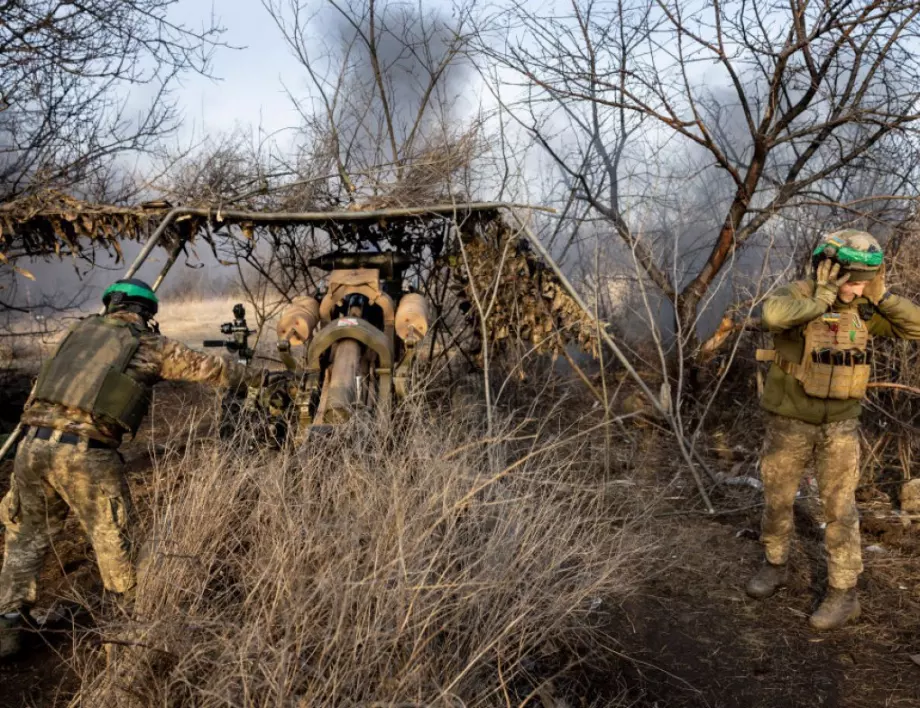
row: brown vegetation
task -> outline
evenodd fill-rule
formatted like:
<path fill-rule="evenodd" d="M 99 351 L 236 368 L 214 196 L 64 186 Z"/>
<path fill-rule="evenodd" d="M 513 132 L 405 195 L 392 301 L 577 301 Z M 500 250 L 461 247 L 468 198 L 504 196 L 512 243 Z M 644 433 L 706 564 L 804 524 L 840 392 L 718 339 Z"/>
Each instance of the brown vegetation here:
<path fill-rule="evenodd" d="M 596 610 L 628 595 L 638 580 L 639 557 L 651 543 L 639 529 L 613 522 L 629 499 L 606 490 L 598 461 L 586 462 L 590 431 L 576 429 L 560 434 L 534 422 L 513 426 L 510 420 L 492 440 L 483 439 L 480 411 L 435 412 L 418 400 L 399 411 L 394 427 L 383 431 L 359 416 L 331 437 L 310 438 L 303 448 L 275 453 L 249 450 L 246 430 L 230 444 L 193 446 L 183 455 L 170 455 L 155 467 L 146 561 L 132 619 L 101 617 L 98 630 L 103 642 L 114 641 L 115 667 L 84 683 L 81 694 L 95 706 L 112 697 L 137 705 L 497 705 L 516 704 L 604 659 L 609 640 L 599 629 Z"/>

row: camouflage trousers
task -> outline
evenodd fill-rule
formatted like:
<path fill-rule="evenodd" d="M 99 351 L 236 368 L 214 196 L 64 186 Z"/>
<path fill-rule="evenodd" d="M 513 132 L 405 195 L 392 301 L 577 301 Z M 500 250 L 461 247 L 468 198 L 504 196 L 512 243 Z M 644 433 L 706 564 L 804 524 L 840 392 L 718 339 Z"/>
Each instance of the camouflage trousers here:
<path fill-rule="evenodd" d="M 761 466 L 765 501 L 761 534 L 767 560 L 775 565 L 787 562 L 794 528 L 793 506 L 803 473 L 808 465 L 814 460 L 819 492 L 824 508 L 826 524 L 825 535 L 829 586 L 843 589 L 854 587 L 863 568 L 858 513 L 854 494 L 859 480 L 859 419 L 817 425 L 777 415 L 770 415 Z"/>
<path fill-rule="evenodd" d="M 0 578 L 0 614 L 33 605 L 37 596 L 39 577 L 45 558 L 72 508 L 94 548 L 104 586 L 112 592 L 123 593 L 135 585 L 135 576 L 129 532 L 133 509 L 120 454 L 115 449 L 87 449 L 85 444 L 71 445 L 27 437 L 18 444 L 10 490 L 0 503 L 0 521 L 5 527 L 5 550 Z"/>

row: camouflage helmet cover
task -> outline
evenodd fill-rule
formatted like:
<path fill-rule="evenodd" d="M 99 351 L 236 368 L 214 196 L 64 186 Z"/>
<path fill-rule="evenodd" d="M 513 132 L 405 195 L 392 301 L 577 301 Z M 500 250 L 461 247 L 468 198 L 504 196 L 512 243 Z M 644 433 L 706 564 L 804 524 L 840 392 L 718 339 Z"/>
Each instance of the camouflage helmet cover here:
<path fill-rule="evenodd" d="M 852 229 L 833 232 L 825 235 L 814 250 L 812 258 L 813 265 L 827 258 L 839 263 L 844 270 L 850 277 L 850 281 L 856 282 L 873 280 L 883 262 L 884 254 L 877 240 L 868 232 Z"/>

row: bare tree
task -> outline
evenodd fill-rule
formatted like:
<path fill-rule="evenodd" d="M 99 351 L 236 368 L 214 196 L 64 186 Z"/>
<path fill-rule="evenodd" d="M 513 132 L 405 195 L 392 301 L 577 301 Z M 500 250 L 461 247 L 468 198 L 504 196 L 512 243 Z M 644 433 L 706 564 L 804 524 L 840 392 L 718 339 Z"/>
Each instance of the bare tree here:
<path fill-rule="evenodd" d="M 301 119 L 289 150 L 270 140 L 255 144 L 239 133 L 212 140 L 194 152 L 170 158 L 157 189 L 181 202 L 213 207 L 300 211 L 415 205 L 455 199 L 466 201 L 474 189 L 474 163 L 486 149 L 476 108 L 462 102 L 462 92 L 473 75 L 464 54 L 469 42 L 469 10 L 463 9 L 452 17 L 402 3 L 319 0 L 262 0 L 301 69 L 307 89 L 285 87 Z M 307 260 L 350 236 L 309 227 L 246 228 L 213 225 L 214 258 L 236 264 L 247 292 L 272 292 L 276 298 L 262 309 L 269 314 L 278 304 L 317 287 Z M 388 238 L 383 232 L 363 235 L 367 238 Z"/>
<path fill-rule="evenodd" d="M 503 43 L 486 33 L 479 47 L 523 80 L 514 100 L 503 97 L 510 111 L 554 159 L 571 184 L 575 197 L 604 219 L 635 256 L 642 273 L 674 306 L 678 332 L 691 351 L 696 350 L 698 313 L 723 270 L 771 219 L 812 204 L 837 209 L 851 193 L 895 189 L 897 197 L 914 190 L 913 173 L 899 169 L 900 179 L 876 180 L 904 164 L 906 137 L 918 118 L 916 103 L 920 95 L 920 62 L 915 51 L 920 9 L 915 3 L 833 0 L 817 4 L 796 0 L 782 6 L 766 0 L 688 3 L 683 0 L 618 0 L 613 3 L 573 0 L 563 10 L 542 16 L 522 3 L 510 10 Z M 715 228 L 695 234 L 694 252 L 672 227 L 659 241 L 660 230 L 637 224 L 632 209 L 640 202 L 662 212 L 671 211 L 693 183 L 703 184 L 718 212 Z M 686 230 L 686 220 L 673 224 Z"/>
<path fill-rule="evenodd" d="M 462 96 L 474 75 L 464 53 L 469 43 L 470 9 L 462 9 L 451 18 L 423 7 L 391 2 L 338 2 L 334 0 L 262 0 L 301 69 L 306 87 L 285 87 L 300 119 L 289 147 L 271 137 L 256 143 L 240 132 L 211 140 L 190 153 L 168 156 L 156 189 L 176 201 L 214 207 L 300 211 L 415 205 L 455 199 L 465 202 L 476 187 L 476 161 L 487 151 L 480 115 Z M 270 283 L 280 297 L 290 299 L 314 284 L 306 261 L 329 244 L 329 238 L 311 228 L 258 229 L 248 240 L 224 239 L 219 231 L 214 234 L 217 258 L 226 262 L 246 262 L 246 272 Z"/>
<path fill-rule="evenodd" d="M 424 204 L 455 199 L 466 201 L 473 188 L 474 162 L 485 148 L 478 115 L 458 99 L 472 74 L 465 61 L 467 12 L 454 18 L 402 3 L 262 0 L 302 70 L 307 89 L 286 87 L 301 119 L 289 150 L 271 139 L 256 143 L 240 132 L 209 141 L 193 153 L 166 159 L 169 164 L 158 190 L 182 202 L 212 207 L 217 217 L 222 208 L 309 211 Z M 355 237 L 351 230 L 291 225 L 251 229 L 248 225 L 226 226 L 217 219 L 211 224 L 215 259 L 235 264 L 244 287 L 262 322 L 287 300 L 317 289 L 318 272 L 308 266 L 309 258 Z M 361 234 L 362 243 L 397 247 L 395 231 L 372 228 Z"/>
<path fill-rule="evenodd" d="M 348 0 L 262 0 L 305 74 L 308 91 L 305 97 L 288 86 L 288 94 L 301 116 L 301 148 L 289 165 L 293 172 L 302 171 L 297 161 L 326 165 L 330 175 L 328 196 L 340 204 L 372 200 L 390 205 L 405 205 L 453 197 L 465 198 L 474 187 L 471 165 L 485 149 L 480 123 L 474 107 L 462 101 L 472 71 L 464 56 L 471 38 L 471 6 L 458 8 L 451 18 L 423 6 L 391 2 Z"/>
<path fill-rule="evenodd" d="M 39 188 L 56 187 L 85 196 L 117 197 L 114 162 L 119 155 L 148 151 L 160 138 L 177 127 L 178 110 L 170 91 L 178 77 L 187 72 L 207 72 L 212 52 L 221 42 L 222 31 L 212 16 L 197 29 L 171 19 L 179 0 L 86 0 L 78 3 L 67 0 L 0 0 L 0 203 L 10 201 Z"/>

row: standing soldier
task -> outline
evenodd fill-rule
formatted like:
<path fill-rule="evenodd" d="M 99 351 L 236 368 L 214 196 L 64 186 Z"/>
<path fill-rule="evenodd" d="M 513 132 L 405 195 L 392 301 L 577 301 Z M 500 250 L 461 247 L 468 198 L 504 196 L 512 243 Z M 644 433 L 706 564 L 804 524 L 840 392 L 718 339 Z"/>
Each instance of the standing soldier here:
<path fill-rule="evenodd" d="M 136 584 L 131 532 L 132 504 L 118 447 L 125 432 L 134 435 L 147 412 L 152 386 L 162 380 L 193 381 L 236 390 L 248 384 L 256 384 L 261 375 L 219 357 L 203 354 L 160 335 L 153 318 L 159 309 L 156 295 L 144 281 L 134 279 L 117 281 L 104 292 L 105 314 L 84 318 L 69 330 L 52 358 L 44 364 L 22 416 L 23 436 L 16 455 L 10 490 L 0 503 L 0 520 L 6 528 L 5 551 L 0 579 L 0 658 L 18 652 L 20 634 L 37 595 L 39 574 L 46 554 L 72 508 L 94 547 L 103 583 L 108 592 L 124 594 Z"/>
<path fill-rule="evenodd" d="M 787 582 L 787 565 L 793 528 L 793 505 L 805 467 L 814 460 L 826 519 L 825 542 L 828 571 L 828 592 L 809 621 L 815 629 L 834 629 L 859 616 L 860 607 L 856 592 L 857 579 L 863 568 L 855 491 L 860 477 L 858 420 L 871 369 L 867 345 L 871 335 L 920 340 L 920 307 L 886 289 L 882 249 L 869 233 L 849 229 L 825 236 L 813 253 L 814 280 L 794 282 L 776 291 L 763 305 L 762 322 L 773 334 L 775 350 L 757 352 L 760 360 L 772 361 L 760 403 L 768 413 L 767 434 L 761 464 L 765 501 L 761 536 L 767 560 L 746 586 L 747 594 L 758 599 L 767 598 Z"/>

